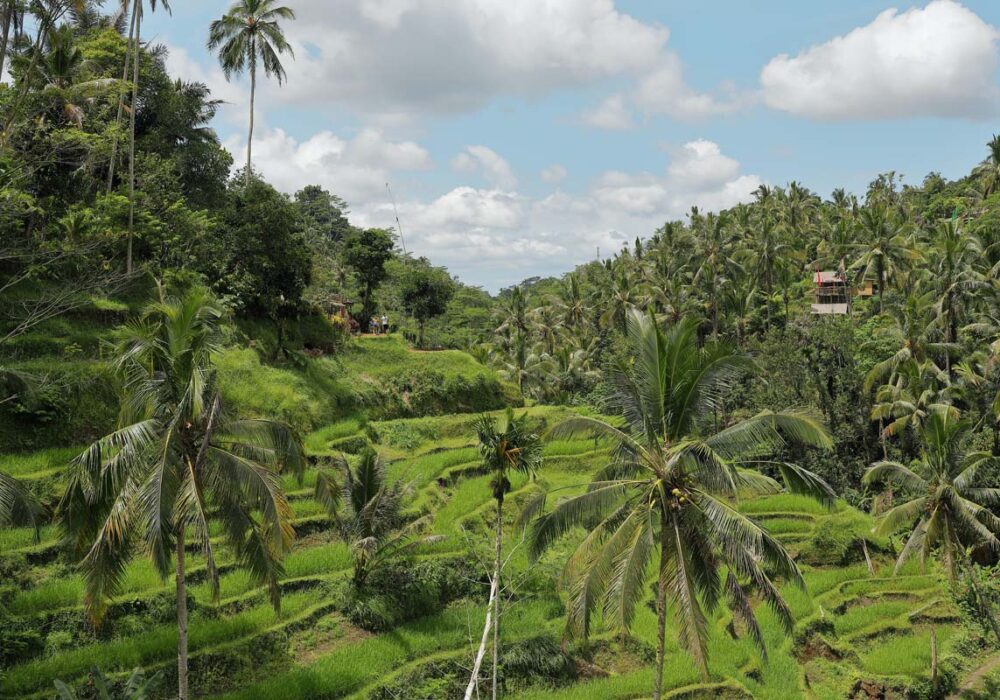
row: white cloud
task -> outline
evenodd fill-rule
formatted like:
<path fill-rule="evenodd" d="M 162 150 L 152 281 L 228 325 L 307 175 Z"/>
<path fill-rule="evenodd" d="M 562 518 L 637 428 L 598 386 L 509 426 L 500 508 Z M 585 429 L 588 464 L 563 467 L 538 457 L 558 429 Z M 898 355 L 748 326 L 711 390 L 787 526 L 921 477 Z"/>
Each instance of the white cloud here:
<path fill-rule="evenodd" d="M 477 110 L 499 97 L 538 98 L 562 90 L 599 85 L 613 79 L 625 80 L 624 88 L 581 116 L 583 122 L 599 128 L 620 129 L 631 127 L 635 114 L 695 119 L 736 110 L 742 102 L 731 94 L 716 96 L 696 91 L 684 82 L 682 61 L 668 45 L 670 30 L 659 24 L 640 21 L 616 8 L 616 0 L 448 0 L 299 0 L 295 7 L 297 19 L 284 27 L 296 56 L 283 58 L 289 65 L 289 79 L 282 87 L 267 79 L 258 83 L 263 105 L 286 104 L 336 106 L 364 116 L 367 123 L 398 125 L 429 114 L 464 113 Z M 246 112 L 247 91 L 245 77 L 230 85 L 214 63 L 209 69 L 197 65 L 183 50 L 172 48 L 170 66 L 207 83 L 218 94 L 241 107 L 227 112 Z"/>
<path fill-rule="evenodd" d="M 662 57 L 657 66 L 640 78 L 633 93 L 632 98 L 637 107 L 647 115 L 663 115 L 686 120 L 693 120 L 732 112 L 740 108 L 746 102 L 742 96 L 732 94 L 719 97 L 710 94 L 697 92 L 687 85 L 684 80 L 681 60 L 675 53 L 667 52 Z"/>
<path fill-rule="evenodd" d="M 722 154 L 718 144 L 704 139 L 699 139 L 685 144 L 680 148 L 673 151 L 671 162 L 668 168 L 668 175 L 675 184 L 681 184 L 690 189 L 700 189 L 713 188 L 735 179 L 738 175 L 740 167 L 737 161 Z"/>
<path fill-rule="evenodd" d="M 465 183 L 430 197 L 418 196 L 404 186 L 395 191 L 408 251 L 444 265 L 468 282 L 495 290 L 530 276 L 559 274 L 593 257 L 598 246 L 607 256 L 638 236 L 647 236 L 666 220 L 683 217 L 694 204 L 704 210 L 719 210 L 747 200 L 762 181 L 758 176 L 741 173 L 740 164 L 709 140 L 696 140 L 668 150 L 669 160 L 660 173 L 607 171 L 580 192 L 558 190 L 540 198 L 516 191 L 514 172 L 503 158 L 484 146 L 468 146 L 453 163 L 462 172 L 486 176 L 492 185 L 478 188 Z M 401 172 L 422 170 L 432 165 L 425 149 L 415 142 L 390 140 L 379 130 L 366 129 L 347 139 L 324 130 L 301 142 L 279 129 L 265 131 L 255 142 L 255 167 L 280 190 L 291 193 L 314 182 L 344 197 L 351 205 L 351 221 L 361 227 L 393 225 L 393 207 L 384 194 L 384 182 Z M 544 171 L 551 182 L 565 177 L 565 168 L 555 163 Z M 242 139 L 235 135 L 229 146 L 242 148 Z"/>
<path fill-rule="evenodd" d="M 715 143 L 698 139 L 673 150 L 670 162 L 661 174 L 608 171 L 597 178 L 584 192 L 570 193 L 560 190 L 538 199 L 510 191 L 459 186 L 432 200 L 405 199 L 398 204 L 409 250 L 450 268 L 465 280 L 494 290 L 533 275 L 558 274 L 594 257 L 597 248 L 609 255 L 637 236 L 647 236 L 666 220 L 683 217 L 694 204 L 707 211 L 716 210 L 749 200 L 762 181 L 758 176 L 741 174 L 738 162 L 724 155 Z M 382 225 L 391 220 L 391 210 L 381 201 L 353 208 L 359 225 Z"/>
<path fill-rule="evenodd" d="M 496 187 L 503 189 L 514 189 L 517 185 L 517 180 L 511 167 L 505 159 L 490 148 L 480 145 L 472 145 L 467 147 L 452 160 L 451 164 L 454 170 L 463 173 L 480 174 Z"/>
<path fill-rule="evenodd" d="M 368 201 L 384 197 L 385 184 L 391 172 L 421 170 L 431 167 L 431 158 L 424 148 L 411 141 L 396 142 L 387 140 L 381 132 L 367 127 L 348 140 L 339 137 L 329 131 L 321 131 L 304 141 L 299 141 L 280 129 L 266 130 L 254 139 L 254 167 L 280 190 L 292 193 L 307 184 L 319 184 L 341 196 L 351 203 Z M 245 147 L 244 137 L 234 136 L 223 144 L 236 155 L 237 164 L 242 165 L 240 155 Z"/>
<path fill-rule="evenodd" d="M 538 97 L 559 89 L 588 85 L 613 77 L 645 70 L 656 64 L 670 33 L 659 25 L 643 23 L 617 10 L 613 0 L 578 0 L 570 2 L 527 0 L 394 0 L 299 0 L 295 7 L 297 19 L 285 28 L 296 51 L 295 67 L 286 86 L 279 91 L 268 84 L 276 99 L 300 102 L 345 104 L 365 114 L 394 114 L 447 113 L 478 109 L 497 96 Z"/>
<path fill-rule="evenodd" d="M 554 164 L 543 169 L 540 173 L 540 177 L 542 181 L 551 184 L 557 184 L 563 181 L 568 174 L 567 169 L 560 164 Z"/>
<path fill-rule="evenodd" d="M 623 95 L 618 94 L 607 97 L 595 107 L 582 113 L 580 119 L 586 125 L 598 128 L 612 130 L 626 130 L 635 127 L 632 113 Z"/>
<path fill-rule="evenodd" d="M 997 42 L 1000 33 L 967 8 L 952 0 L 935 0 L 923 8 L 885 10 L 869 24 L 805 50 L 793 58 L 784 53 L 771 60 L 760 73 L 764 99 L 769 106 L 801 116 L 824 120 L 885 119 L 911 116 L 984 117 L 995 114 L 1000 96 L 996 83 L 998 60 Z"/>

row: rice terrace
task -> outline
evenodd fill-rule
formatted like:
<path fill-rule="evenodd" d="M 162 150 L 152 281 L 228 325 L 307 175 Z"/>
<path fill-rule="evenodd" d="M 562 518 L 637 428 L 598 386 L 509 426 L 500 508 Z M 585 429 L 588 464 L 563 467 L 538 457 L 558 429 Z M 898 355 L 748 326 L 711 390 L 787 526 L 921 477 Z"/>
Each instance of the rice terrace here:
<path fill-rule="evenodd" d="M 0 700 L 476 699 L 983 700 L 1000 697 L 1000 135 L 1000 8 L 985 0 L 657 3 L 646 0 L 173 0 L 0 0 Z"/>

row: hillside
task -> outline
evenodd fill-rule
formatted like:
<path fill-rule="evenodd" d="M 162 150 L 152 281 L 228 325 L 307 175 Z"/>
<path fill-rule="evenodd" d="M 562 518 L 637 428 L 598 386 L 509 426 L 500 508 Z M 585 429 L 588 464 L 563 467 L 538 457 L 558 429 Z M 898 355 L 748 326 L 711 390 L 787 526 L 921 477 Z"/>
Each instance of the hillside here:
<path fill-rule="evenodd" d="M 346 586 L 351 561 L 346 546 L 327 530 L 321 508 L 311 497 L 317 468 L 308 470 L 302 483 L 286 478 L 299 538 L 284 567 L 282 613 L 272 612 L 263 589 L 253 588 L 221 548 L 221 598 L 212 604 L 197 550 L 190 550 L 192 678 L 196 694 L 237 698 L 456 697 L 464 687 L 485 600 L 484 546 L 491 520 L 489 477 L 481 474 L 474 447 L 473 415 L 405 420 L 333 423 L 308 436 L 308 451 L 318 466 L 352 440 L 373 441 L 391 463 L 390 474 L 412 485 L 414 512 L 430 516 L 429 529 L 445 538 L 415 551 L 410 562 L 381 572 L 361 599 Z M 744 502 L 741 507 L 796 553 L 803 569 L 808 593 L 782 586 L 797 623 L 787 639 L 767 611 L 760 616 L 770 656 L 765 663 L 741 628 L 720 612 L 710 620 L 711 679 L 704 683 L 684 652 L 671 643 L 665 685 L 687 697 L 842 698 L 858 687 L 917 688 L 928 678 L 931 629 L 935 630 L 942 664 L 976 665 L 959 650 L 959 615 L 939 574 L 910 568 L 892 577 L 888 543 L 868 540 L 878 573 L 870 575 L 858 543 L 870 536 L 871 519 L 840 502 L 831 512 L 805 497 L 778 495 Z M 3 532 L 7 644 L 16 639 L 21 650 L 3 676 L 2 698 L 47 697 L 54 677 L 71 682 L 84 677 L 95 664 L 110 674 L 125 674 L 135 668 L 171 669 L 177 632 L 170 624 L 170 584 L 161 582 L 145 559 L 128 566 L 123 591 L 113 602 L 105 625 L 94 633 L 83 620 L 81 578 L 61 562 L 55 531 L 46 527 L 37 545 L 28 529 Z M 504 617 L 504 684 L 511 698 L 629 698 L 641 696 L 650 683 L 655 615 L 646 605 L 639 608 L 632 640 L 623 643 L 605 632 L 586 645 L 560 646 L 565 598 L 556 593 L 555 582 L 568 541 L 536 565 L 530 565 L 515 533 L 507 539 L 516 591 Z M 577 493 L 607 457 L 607 445 L 586 439 L 548 441 L 540 481 Z M 0 464 L 27 482 L 44 480 L 58 488 L 62 466 L 72 452 L 52 450 Z M 570 414 L 565 408 L 527 408 L 533 424 L 541 430 Z M 522 503 L 532 484 L 522 477 L 514 481 L 511 501 Z"/>
<path fill-rule="evenodd" d="M 276 356 L 273 324 L 241 319 L 230 329 L 231 341 L 215 358 L 224 396 L 233 409 L 247 416 L 280 418 L 305 432 L 345 416 L 362 413 L 376 419 L 494 409 L 523 402 L 517 390 L 461 350 L 423 352 L 414 350 L 399 337 L 362 337 L 349 341 L 319 315 L 286 322 L 286 354 Z M 81 445 L 113 428 L 119 402 L 110 358 L 115 329 L 133 317 L 145 306 L 147 289 L 141 286 L 133 295 L 114 299 L 94 298 L 73 311 L 39 325 L 0 348 L 0 364 L 39 378 L 39 386 L 28 401 L 14 406 L 0 406 L 0 439 L 6 451 L 29 450 L 36 447 Z"/>

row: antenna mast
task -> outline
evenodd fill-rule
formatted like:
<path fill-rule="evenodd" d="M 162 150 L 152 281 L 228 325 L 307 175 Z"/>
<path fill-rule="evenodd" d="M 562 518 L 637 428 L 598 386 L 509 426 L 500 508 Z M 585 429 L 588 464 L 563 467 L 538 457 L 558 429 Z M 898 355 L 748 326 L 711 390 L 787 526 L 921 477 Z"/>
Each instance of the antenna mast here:
<path fill-rule="evenodd" d="M 385 185 L 393 206 L 395 220 L 397 225 L 397 230 L 399 233 L 401 245 L 404 255 L 405 256 L 407 254 L 403 232 L 398 214 L 398 212 L 395 199 L 388 181 Z"/>

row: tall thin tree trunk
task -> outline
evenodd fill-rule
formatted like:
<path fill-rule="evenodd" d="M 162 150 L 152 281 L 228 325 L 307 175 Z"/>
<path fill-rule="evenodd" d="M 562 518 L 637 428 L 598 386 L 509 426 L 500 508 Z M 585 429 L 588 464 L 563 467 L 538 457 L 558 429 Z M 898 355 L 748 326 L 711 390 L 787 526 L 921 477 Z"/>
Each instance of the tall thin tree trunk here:
<path fill-rule="evenodd" d="M 118 136 L 124 109 L 125 97 L 124 93 L 120 93 L 115 124 L 116 128 L 113 135 L 106 192 L 110 193 L 112 189 L 117 158 Z M 133 0 L 133 4 L 128 33 L 126 52 L 122 75 L 122 83 L 127 82 L 132 52 L 138 47 L 138 42 L 134 35 L 137 21 L 138 8 L 140 0 Z"/>
<path fill-rule="evenodd" d="M 502 517 L 503 495 L 501 494 L 497 501 L 496 535 L 494 573 L 494 584 L 498 590 L 493 600 L 493 639 L 492 662 L 492 700 L 496 700 L 498 696 L 498 678 L 500 614 L 500 597 L 501 585 L 500 581 L 502 564 L 502 530 L 503 524 Z"/>
<path fill-rule="evenodd" d="M 30 91 L 31 78 L 36 68 L 41 55 L 42 42 L 53 20 L 42 20 L 39 24 L 33 46 L 31 61 L 21 78 L 22 85 L 13 105 L 9 112 L 9 116 L 3 127 L 3 132 L 0 136 L 0 151 L 4 150 L 10 132 L 24 102 Z"/>
<path fill-rule="evenodd" d="M 176 545 L 176 595 L 178 634 L 178 700 L 188 700 L 188 627 L 187 596 L 185 576 L 185 552 L 184 547 L 185 541 L 183 525 L 181 526 L 178 533 Z"/>
<path fill-rule="evenodd" d="M 931 668 L 930 670 L 932 686 L 935 690 L 937 686 L 938 666 L 938 654 L 936 628 L 932 626 L 931 629 L 930 645 L 931 657 Z"/>
<path fill-rule="evenodd" d="M 0 35 L 0 76 L 2 76 L 5 62 L 9 38 L 10 28 L 13 22 L 14 9 L 12 0 L 7 0 L 2 17 L 2 35 Z"/>
<path fill-rule="evenodd" d="M 666 567 L 666 553 L 668 546 L 668 527 L 665 515 L 661 513 L 660 554 L 660 560 L 656 601 L 657 623 L 657 643 L 655 676 L 653 698 L 659 700 L 662 696 L 663 670 L 665 662 L 666 607 L 667 572 Z"/>
<path fill-rule="evenodd" d="M 125 96 L 122 92 L 118 97 L 118 113 L 115 119 L 115 131 L 111 141 L 111 160 L 108 166 L 108 192 L 110 193 L 115 181 L 115 169 L 118 159 L 118 131 L 121 127 L 122 119 L 122 114 L 125 110 Z M 129 21 L 128 28 L 128 38 L 125 45 L 125 64 L 122 68 L 122 84 L 128 79 L 128 70 L 132 60 L 132 53 L 140 43 L 135 36 L 135 28 L 136 18 L 139 12 L 139 0 L 133 0 L 132 9 L 132 17 Z"/>
<path fill-rule="evenodd" d="M 488 644 L 492 621 L 493 605 L 498 593 L 498 581 L 494 578 L 491 583 L 490 595 L 487 605 L 487 612 L 480 644 L 479 648 L 476 655 L 469 683 L 464 696 L 464 700 L 471 700 L 473 693 L 478 687 L 479 674 Z"/>
<path fill-rule="evenodd" d="M 137 98 L 139 78 L 139 40 L 141 36 L 141 13 L 136 13 L 135 38 L 133 54 L 133 76 L 132 95 L 130 115 L 130 145 L 129 168 L 129 203 L 128 236 L 126 266 L 126 273 L 131 274 L 133 270 L 133 247 L 134 225 L 135 195 L 135 147 Z M 139 0 L 134 0 L 136 9 L 139 5 Z"/>
<path fill-rule="evenodd" d="M 250 102 L 249 125 L 247 147 L 246 184 L 249 188 L 252 172 L 251 168 L 252 160 L 252 143 L 254 127 L 254 112 L 256 81 L 256 71 L 255 44 L 251 44 L 251 49 L 254 53 L 250 62 L 251 87 Z"/>

